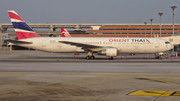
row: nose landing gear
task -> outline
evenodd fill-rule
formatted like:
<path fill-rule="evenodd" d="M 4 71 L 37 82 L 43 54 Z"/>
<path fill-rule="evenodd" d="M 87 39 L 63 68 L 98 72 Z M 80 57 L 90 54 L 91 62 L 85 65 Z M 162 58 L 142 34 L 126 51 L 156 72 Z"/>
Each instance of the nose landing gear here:
<path fill-rule="evenodd" d="M 113 57 L 111 57 L 107 59 L 113 60 Z"/>
<path fill-rule="evenodd" d="M 162 60 L 162 56 L 165 56 L 163 57 L 168 58 L 168 54 L 163 53 L 159 53 L 154 55 L 156 56 L 155 59 L 157 59 Z"/>

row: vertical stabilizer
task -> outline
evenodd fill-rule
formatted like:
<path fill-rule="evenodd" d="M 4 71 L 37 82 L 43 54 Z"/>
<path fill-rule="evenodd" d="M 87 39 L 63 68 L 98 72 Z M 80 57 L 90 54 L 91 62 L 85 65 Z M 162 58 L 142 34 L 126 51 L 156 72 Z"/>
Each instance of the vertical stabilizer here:
<path fill-rule="evenodd" d="M 64 28 L 61 28 L 61 32 L 63 37 L 71 37 L 71 36 L 68 31 Z"/>
<path fill-rule="evenodd" d="M 15 11 L 8 11 L 9 16 L 12 23 L 14 27 L 14 29 L 19 40 L 22 39 L 24 39 L 36 37 L 41 37 L 33 31 L 25 22 Z"/>

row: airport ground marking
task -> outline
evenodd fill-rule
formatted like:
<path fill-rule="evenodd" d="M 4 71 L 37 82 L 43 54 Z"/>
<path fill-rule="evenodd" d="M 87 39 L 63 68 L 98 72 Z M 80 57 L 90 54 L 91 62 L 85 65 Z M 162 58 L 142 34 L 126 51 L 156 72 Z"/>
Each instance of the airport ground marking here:
<path fill-rule="evenodd" d="M 126 95 L 130 95 L 141 96 L 163 96 L 176 97 L 180 97 L 180 91 L 164 91 L 150 90 L 137 90 L 133 92 L 132 92 Z"/>
<path fill-rule="evenodd" d="M 111 74 L 113 75 L 105 74 L 91 74 L 93 75 L 106 76 L 117 76 L 121 77 L 119 76 L 124 77 L 128 77 L 135 78 L 137 77 L 131 76 L 123 75 L 119 75 L 118 74 L 116 75 L 115 75 Z M 176 84 L 180 84 L 179 82 L 169 81 L 170 80 L 157 79 L 147 78 L 143 78 L 146 79 L 157 81 L 168 82 Z M 137 79 L 138 78 L 139 78 L 138 76 Z"/>
<path fill-rule="evenodd" d="M 176 84 L 180 84 L 179 82 L 169 81 L 169 80 L 157 79 L 148 78 L 144 78 L 144 79 L 157 81 L 168 82 Z"/>

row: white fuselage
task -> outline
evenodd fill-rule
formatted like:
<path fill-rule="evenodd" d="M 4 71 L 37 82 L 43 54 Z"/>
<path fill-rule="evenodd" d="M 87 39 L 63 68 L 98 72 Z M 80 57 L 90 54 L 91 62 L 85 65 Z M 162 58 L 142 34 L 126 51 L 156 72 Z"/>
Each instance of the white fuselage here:
<path fill-rule="evenodd" d="M 66 41 L 80 43 L 84 44 L 100 46 L 111 47 L 117 48 L 118 51 L 116 52 L 121 53 L 155 53 L 164 52 L 169 50 L 173 48 L 173 45 L 169 44 L 165 44 L 166 40 L 161 39 L 157 38 L 131 38 L 107 37 L 101 37 L 103 38 L 95 37 L 55 37 L 38 37 L 34 38 L 24 39 L 20 40 L 21 41 L 34 42 L 31 44 L 19 44 L 19 46 L 21 46 L 38 50 L 50 52 L 65 53 L 67 53 L 72 52 L 70 53 L 77 52 L 88 52 L 78 47 L 71 45 L 58 42 L 61 41 Z M 95 50 L 94 52 L 96 52 Z"/>

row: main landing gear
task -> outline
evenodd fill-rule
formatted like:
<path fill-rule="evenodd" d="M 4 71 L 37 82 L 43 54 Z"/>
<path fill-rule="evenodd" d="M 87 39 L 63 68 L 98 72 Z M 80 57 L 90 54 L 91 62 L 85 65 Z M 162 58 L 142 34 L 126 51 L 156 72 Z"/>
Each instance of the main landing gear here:
<path fill-rule="evenodd" d="M 155 55 L 155 59 L 157 59 L 161 60 L 162 58 L 162 53 L 156 53 Z"/>
<path fill-rule="evenodd" d="M 86 60 L 92 59 L 91 60 L 95 59 L 95 55 L 94 57 L 92 52 L 88 52 L 87 55 L 89 56 L 86 56 Z M 113 57 L 111 57 L 107 59 L 113 60 Z"/>
<path fill-rule="evenodd" d="M 96 58 L 93 56 L 86 56 L 87 61 L 88 60 L 91 59 L 92 60 Z"/>
<path fill-rule="evenodd" d="M 111 60 L 113 60 L 113 57 L 108 58 Z"/>
<path fill-rule="evenodd" d="M 161 60 L 163 58 L 161 56 L 157 56 L 154 58 Z"/>
<path fill-rule="evenodd" d="M 89 55 L 87 56 L 86 57 L 87 60 L 91 59 L 91 60 L 95 59 L 95 55 L 94 57 L 92 52 L 88 52 L 87 54 Z"/>

